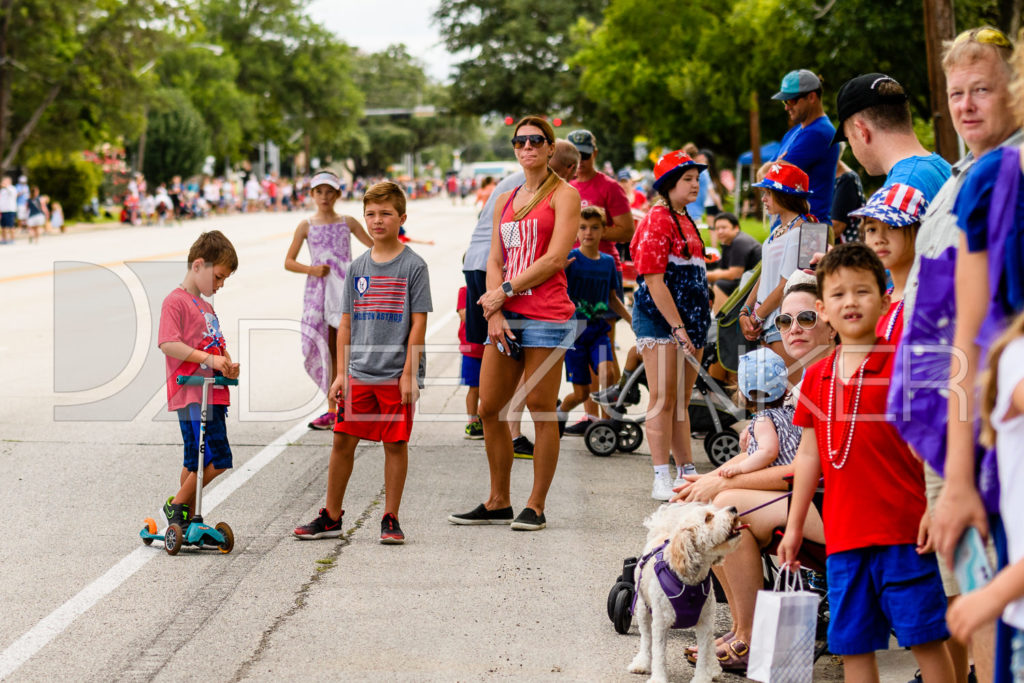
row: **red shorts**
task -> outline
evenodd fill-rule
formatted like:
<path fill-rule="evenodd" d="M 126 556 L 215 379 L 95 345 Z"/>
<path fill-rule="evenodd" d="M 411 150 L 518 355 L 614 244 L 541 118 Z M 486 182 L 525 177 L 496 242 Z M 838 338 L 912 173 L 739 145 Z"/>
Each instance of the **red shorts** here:
<path fill-rule="evenodd" d="M 364 439 L 389 443 L 409 441 L 413 423 L 413 404 L 402 405 L 398 378 L 380 383 L 369 383 L 349 377 L 349 390 L 344 400 L 344 413 L 334 427 L 334 432 L 352 435 Z"/>

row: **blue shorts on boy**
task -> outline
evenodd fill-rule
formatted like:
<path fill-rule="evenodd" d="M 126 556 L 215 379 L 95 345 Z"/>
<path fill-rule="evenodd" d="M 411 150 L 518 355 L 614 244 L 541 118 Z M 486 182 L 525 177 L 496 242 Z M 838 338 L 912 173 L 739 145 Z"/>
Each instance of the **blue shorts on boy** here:
<path fill-rule="evenodd" d="M 461 366 L 461 383 L 466 386 L 473 387 L 479 387 L 480 372 L 482 363 L 482 359 L 463 354 Z"/>
<path fill-rule="evenodd" d="M 364 382 L 350 377 L 348 392 L 344 400 L 344 410 L 339 412 L 339 418 L 334 427 L 334 433 L 346 434 L 363 439 L 388 443 L 407 442 L 411 436 L 414 407 L 412 403 L 403 405 L 398 379 L 376 383 Z"/>
<path fill-rule="evenodd" d="M 590 321 L 576 339 L 573 348 L 567 350 L 565 356 L 565 363 L 567 379 L 571 384 L 590 385 L 592 381 L 591 370 L 597 373 L 600 363 L 614 359 L 611 343 L 608 334 L 610 326 L 606 320 L 600 319 Z"/>
<path fill-rule="evenodd" d="M 858 655 L 888 649 L 891 628 L 901 647 L 911 647 L 950 637 L 945 620 L 947 607 L 935 554 L 919 555 L 914 545 L 904 544 L 861 548 L 832 554 L 826 559 L 830 614 L 828 641 L 830 651 L 837 655 Z"/>
<path fill-rule="evenodd" d="M 232 453 L 227 438 L 225 421 L 228 407 L 224 405 L 207 405 L 208 418 L 205 428 L 205 464 L 213 466 L 218 469 L 228 469 L 232 467 Z M 200 446 L 202 421 L 200 405 L 193 403 L 177 410 L 184 448 L 183 467 L 190 472 L 197 471 Z"/>

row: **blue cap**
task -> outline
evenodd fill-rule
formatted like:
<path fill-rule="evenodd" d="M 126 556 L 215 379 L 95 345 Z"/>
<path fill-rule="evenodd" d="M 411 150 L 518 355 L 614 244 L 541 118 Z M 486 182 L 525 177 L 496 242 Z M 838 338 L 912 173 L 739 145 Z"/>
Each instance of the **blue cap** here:
<path fill-rule="evenodd" d="M 768 402 L 776 401 L 784 396 L 788 387 L 788 373 L 785 363 L 781 357 L 767 347 L 762 347 L 739 357 L 738 376 L 738 384 L 740 391 L 748 401 L 754 401 L 750 394 L 754 391 L 759 391 L 766 395 L 764 400 Z"/>
<path fill-rule="evenodd" d="M 771 99 L 786 101 L 816 90 L 822 87 L 820 79 L 812 72 L 806 69 L 799 69 L 787 73 L 783 78 L 781 84 L 780 91 L 773 95 Z"/>

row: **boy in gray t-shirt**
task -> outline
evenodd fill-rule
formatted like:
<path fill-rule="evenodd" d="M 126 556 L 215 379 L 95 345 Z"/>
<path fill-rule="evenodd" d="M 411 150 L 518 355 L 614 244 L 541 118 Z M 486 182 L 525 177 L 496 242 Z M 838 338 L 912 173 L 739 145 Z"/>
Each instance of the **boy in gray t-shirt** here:
<path fill-rule="evenodd" d="M 424 260 L 398 240 L 399 229 L 405 220 L 405 196 L 398 184 L 383 182 L 371 187 L 363 197 L 365 225 L 374 242 L 370 251 L 357 258 L 348 269 L 342 304 L 343 317 L 338 332 L 338 373 L 330 391 L 338 396 L 339 408 L 329 466 L 326 503 L 314 521 L 296 528 L 292 534 L 303 539 L 335 538 L 342 534 L 343 497 L 353 468 L 355 447 L 362 438 L 383 442 L 385 454 L 385 511 L 381 525 L 381 543 L 402 544 L 405 538 L 397 518 L 405 481 L 414 405 L 425 374 L 424 346 L 427 313 L 432 310 L 428 271 Z"/>

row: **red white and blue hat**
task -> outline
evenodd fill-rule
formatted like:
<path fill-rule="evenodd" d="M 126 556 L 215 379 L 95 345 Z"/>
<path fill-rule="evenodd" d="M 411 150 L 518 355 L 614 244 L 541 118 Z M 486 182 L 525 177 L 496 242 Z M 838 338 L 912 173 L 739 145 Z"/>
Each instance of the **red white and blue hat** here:
<path fill-rule="evenodd" d="M 764 179 L 758 183 L 754 183 L 752 187 L 760 187 L 783 193 L 801 196 L 806 196 L 813 193 L 809 188 L 809 177 L 805 172 L 795 165 L 784 163 L 772 163 Z"/>
<path fill-rule="evenodd" d="M 697 162 L 680 149 L 663 155 L 658 161 L 654 168 L 654 177 L 653 187 L 659 194 L 663 190 L 668 191 L 688 168 L 695 168 L 702 173 L 708 166 Z"/>
<path fill-rule="evenodd" d="M 896 183 L 874 193 L 863 207 L 849 213 L 849 215 L 876 219 L 887 225 L 895 227 L 906 227 L 921 220 L 928 206 L 928 201 L 920 190 L 909 185 Z"/>

